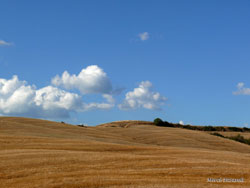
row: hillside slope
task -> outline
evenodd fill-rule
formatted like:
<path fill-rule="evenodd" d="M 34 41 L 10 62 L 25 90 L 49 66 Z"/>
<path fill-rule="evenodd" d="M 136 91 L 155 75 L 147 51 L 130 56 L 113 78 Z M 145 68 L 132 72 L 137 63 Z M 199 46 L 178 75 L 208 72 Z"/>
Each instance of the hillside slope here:
<path fill-rule="evenodd" d="M 206 132 L 187 130 L 186 129 L 162 127 L 154 126 L 151 122 L 141 121 L 123 121 L 113 122 L 94 127 L 80 127 L 67 124 L 44 120 L 25 118 L 18 118 L 0 117 L 0 128 L 1 134 L 16 136 L 24 136 L 47 137 L 55 138 L 80 139 L 98 141 L 120 144 L 138 145 L 148 145 L 165 146 L 182 147 L 199 148 L 217 150 L 234 151 L 246 153 L 250 153 L 250 146 L 236 142 L 231 140 L 225 139 L 208 134 Z"/>
<path fill-rule="evenodd" d="M 122 123 L 126 125 L 120 126 L 122 122 L 115 122 L 107 124 L 106 123 L 105 127 L 99 125 L 96 129 L 104 132 L 111 133 L 115 135 L 120 135 L 119 138 L 123 138 L 130 142 L 151 145 L 165 146 L 182 147 L 199 148 L 217 150 L 234 151 L 246 153 L 250 153 L 250 146 L 243 144 L 230 140 L 218 137 L 211 135 L 206 132 L 189 130 L 185 129 L 177 128 L 162 127 L 156 126 L 151 123 L 147 125 L 147 122 L 138 123 L 138 122 L 133 125 L 133 120 L 132 123 L 130 122 L 125 121 Z"/>
<path fill-rule="evenodd" d="M 218 186 L 227 187 L 244 187 L 250 186 L 250 166 L 249 162 L 250 154 L 250 147 L 246 145 L 230 140 L 210 135 L 204 132 L 175 128 L 157 127 L 148 122 L 135 122 L 131 121 L 121 122 L 115 122 L 95 127 L 81 127 L 49 121 L 28 118 L 0 117 L 0 187 L 67 187 L 71 188 L 88 187 L 202 187 L 214 187 Z M 244 178 L 244 183 L 211 183 L 207 182 L 207 178 Z"/>

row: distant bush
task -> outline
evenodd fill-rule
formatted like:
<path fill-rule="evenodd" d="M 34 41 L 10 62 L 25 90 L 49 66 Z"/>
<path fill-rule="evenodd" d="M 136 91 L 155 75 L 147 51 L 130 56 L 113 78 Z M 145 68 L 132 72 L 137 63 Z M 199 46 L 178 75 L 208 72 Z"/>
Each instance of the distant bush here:
<path fill-rule="evenodd" d="M 250 132 L 250 128 L 244 127 L 243 128 L 237 127 L 233 127 L 215 126 L 210 126 L 212 125 L 206 126 L 200 126 L 184 125 L 177 123 L 173 123 L 166 121 L 161 120 L 160 118 L 156 118 L 154 121 L 154 124 L 158 126 L 170 127 L 183 128 L 192 130 L 207 131 L 220 131 L 227 132 L 225 131 L 240 132 Z"/>
<path fill-rule="evenodd" d="M 236 141 L 250 145 L 250 139 L 246 139 L 242 136 L 239 134 L 237 136 L 233 136 L 229 137 L 228 138 Z"/>
<path fill-rule="evenodd" d="M 250 128 L 244 127 L 243 126 L 243 131 L 246 132 L 250 132 Z"/>
<path fill-rule="evenodd" d="M 196 127 L 195 126 L 187 125 L 183 125 L 183 128 L 192 130 L 196 130 Z"/>
<path fill-rule="evenodd" d="M 238 134 L 237 136 L 233 136 L 227 137 L 220 134 L 216 132 L 212 133 L 210 133 L 211 135 L 218 136 L 220 137 L 229 139 L 239 142 L 250 145 L 250 139 L 245 139 L 242 135 Z"/>
<path fill-rule="evenodd" d="M 164 126 L 169 127 L 175 127 L 175 124 L 171 123 L 167 121 L 164 121 Z"/>
<path fill-rule="evenodd" d="M 221 134 L 216 132 L 213 133 L 209 133 L 212 135 L 217 136 L 224 138 L 226 137 Z"/>
<path fill-rule="evenodd" d="M 82 127 L 86 127 L 82 124 L 80 124 L 76 126 Z"/>
<path fill-rule="evenodd" d="M 167 121 L 163 121 L 159 118 L 157 118 L 154 120 L 154 124 L 157 126 L 172 127 L 176 127 L 177 124 L 174 124 Z"/>
<path fill-rule="evenodd" d="M 159 118 L 157 118 L 154 120 L 154 124 L 157 126 L 164 126 L 164 122 Z"/>
<path fill-rule="evenodd" d="M 203 131 L 217 131 L 215 130 L 217 129 L 212 126 L 204 126 L 203 129 Z"/>
<path fill-rule="evenodd" d="M 213 127 L 217 130 L 215 131 L 226 131 L 225 127 L 219 126 L 217 127 Z"/>
<path fill-rule="evenodd" d="M 235 132 L 243 132 L 243 129 L 238 127 L 228 127 L 229 130 Z"/>
<path fill-rule="evenodd" d="M 183 125 L 178 123 L 173 125 L 175 126 L 173 127 L 179 128 L 183 128 Z"/>

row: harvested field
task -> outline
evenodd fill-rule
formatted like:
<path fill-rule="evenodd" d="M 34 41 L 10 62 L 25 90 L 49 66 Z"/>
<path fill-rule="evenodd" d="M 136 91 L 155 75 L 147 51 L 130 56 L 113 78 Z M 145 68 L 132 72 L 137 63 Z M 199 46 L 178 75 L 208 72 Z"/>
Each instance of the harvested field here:
<path fill-rule="evenodd" d="M 185 187 L 250 187 L 250 146 L 230 140 L 211 135 L 205 132 L 188 130 L 176 128 L 157 127 L 147 122 L 119 122 L 93 127 L 81 127 L 49 121 L 24 118 L 0 117 L 0 187 L 16 188 L 19 187 L 31 188 L 36 187 L 57 188 L 61 187 L 70 188 L 95 187 L 129 187 L 133 188 L 137 187 L 142 188 Z M 207 182 L 207 178 L 226 178 L 239 179 L 244 178 L 244 182 Z"/>

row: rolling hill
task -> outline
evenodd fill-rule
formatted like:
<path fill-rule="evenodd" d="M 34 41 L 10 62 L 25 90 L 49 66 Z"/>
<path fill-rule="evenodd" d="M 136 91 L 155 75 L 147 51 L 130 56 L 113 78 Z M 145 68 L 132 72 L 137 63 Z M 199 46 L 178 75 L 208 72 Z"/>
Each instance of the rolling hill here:
<path fill-rule="evenodd" d="M 205 132 L 189 130 L 177 128 L 159 127 L 155 126 L 150 122 L 140 121 L 121 121 L 104 124 L 94 127 L 82 127 L 61 123 L 37 119 L 10 117 L 0 117 L 0 187 L 48 187 L 55 188 L 64 187 L 69 188 L 92 187 L 150 187 L 154 188 L 173 187 L 250 187 L 250 146 L 235 141 L 214 136 Z M 208 182 L 207 178 L 224 178 L 239 179 L 244 178 L 244 182 Z"/>

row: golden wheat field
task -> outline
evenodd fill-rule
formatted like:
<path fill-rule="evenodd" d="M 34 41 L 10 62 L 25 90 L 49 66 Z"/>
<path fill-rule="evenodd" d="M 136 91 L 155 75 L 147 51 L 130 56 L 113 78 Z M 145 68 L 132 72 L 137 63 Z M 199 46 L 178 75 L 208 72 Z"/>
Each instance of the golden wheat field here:
<path fill-rule="evenodd" d="M 204 132 L 188 130 L 177 128 L 156 127 L 149 122 L 129 121 L 109 123 L 94 127 L 81 127 L 49 121 L 35 119 L 6 117 L 0 117 L 0 188 L 88 188 L 110 187 L 133 188 L 197 187 L 250 187 L 250 146 L 227 139 L 214 136 Z M 229 181 L 233 181 L 234 179 L 243 180 L 243 182 L 225 182 L 225 178 Z M 215 180 L 223 180 L 220 182 L 209 182 L 208 178 Z"/>

